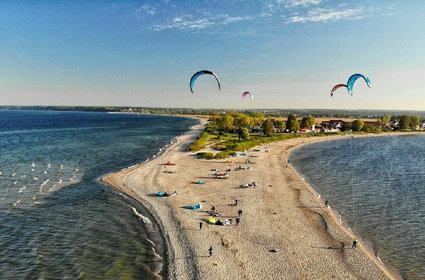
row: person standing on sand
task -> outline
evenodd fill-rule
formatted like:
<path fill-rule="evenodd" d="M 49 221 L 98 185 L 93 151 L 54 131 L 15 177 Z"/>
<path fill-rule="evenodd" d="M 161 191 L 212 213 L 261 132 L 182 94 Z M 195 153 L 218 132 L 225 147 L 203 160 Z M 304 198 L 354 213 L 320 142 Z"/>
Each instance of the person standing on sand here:
<path fill-rule="evenodd" d="M 240 209 L 239 211 L 238 209 L 238 217 L 241 217 L 243 213 L 244 212 Z"/>
<path fill-rule="evenodd" d="M 203 223 L 201 222 L 199 223 L 200 231 L 202 229 Z"/>
<path fill-rule="evenodd" d="M 212 247 L 211 245 L 208 251 L 209 251 L 209 257 L 213 256 L 212 255 L 212 249 L 213 251 Z"/>
<path fill-rule="evenodd" d="M 355 249 L 357 246 L 357 240 L 355 239 L 352 244 L 352 249 Z"/>
<path fill-rule="evenodd" d="M 240 221 L 240 218 L 236 218 L 236 226 L 238 226 Z"/>
<path fill-rule="evenodd" d="M 344 242 L 340 242 L 341 244 L 341 251 L 343 252 L 345 247 L 345 243 Z"/>

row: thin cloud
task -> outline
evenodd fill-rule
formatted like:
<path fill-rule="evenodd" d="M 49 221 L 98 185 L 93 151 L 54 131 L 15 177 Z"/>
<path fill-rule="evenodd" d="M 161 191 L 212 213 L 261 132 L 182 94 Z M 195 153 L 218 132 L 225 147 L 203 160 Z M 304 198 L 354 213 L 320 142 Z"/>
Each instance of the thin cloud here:
<path fill-rule="evenodd" d="M 253 19 L 253 17 L 247 16 L 242 17 L 240 16 L 232 16 L 225 14 L 210 17 L 196 18 L 192 15 L 186 15 L 175 17 L 165 24 L 160 24 L 152 26 L 152 30 L 158 31 L 174 29 L 179 30 L 198 30 L 205 29 L 209 27 L 214 26 L 226 25 L 248 20 Z"/>
<path fill-rule="evenodd" d="M 296 23 L 317 22 L 321 22 L 334 21 L 346 19 L 362 19 L 366 17 L 363 13 L 364 9 L 363 8 L 335 10 L 335 9 L 316 8 L 309 10 L 305 15 L 298 15 L 289 17 L 286 21 L 286 23 Z"/>
<path fill-rule="evenodd" d="M 137 18 L 140 19 L 141 19 L 143 14 L 146 14 L 152 16 L 156 14 L 157 10 L 157 8 L 148 4 L 146 4 L 136 9 L 134 13 Z"/>
<path fill-rule="evenodd" d="M 322 0 L 264 0 L 263 3 L 264 3 L 264 7 L 270 11 L 271 12 L 275 12 L 276 10 L 283 9 L 293 8 L 302 7 L 306 7 L 314 5 L 318 5 L 324 1 Z"/>
<path fill-rule="evenodd" d="M 286 6 L 294 7 L 299 6 L 308 7 L 306 6 L 314 5 L 318 5 L 323 1 L 321 0 L 288 0 Z"/>

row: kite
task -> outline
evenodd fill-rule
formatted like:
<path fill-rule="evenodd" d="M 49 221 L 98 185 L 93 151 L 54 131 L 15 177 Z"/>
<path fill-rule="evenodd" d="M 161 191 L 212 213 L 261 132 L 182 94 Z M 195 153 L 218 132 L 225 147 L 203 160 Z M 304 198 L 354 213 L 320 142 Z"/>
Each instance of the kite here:
<path fill-rule="evenodd" d="M 242 99 L 243 101 L 248 94 L 249 94 L 251 98 L 252 101 L 254 99 L 254 95 L 253 97 L 252 93 L 251 93 L 247 91 L 242 94 Z"/>
<path fill-rule="evenodd" d="M 334 86 L 331 91 L 331 96 L 333 96 L 333 94 L 338 88 L 343 87 L 347 87 L 347 85 L 343 84 L 338 84 Z"/>
<path fill-rule="evenodd" d="M 361 74 L 354 74 L 348 79 L 347 83 L 347 87 L 348 91 L 351 95 L 353 94 L 352 90 L 355 82 L 358 78 L 363 78 L 365 81 L 368 87 L 371 88 L 370 81 L 371 80 L 367 77 Z"/>
<path fill-rule="evenodd" d="M 208 70 L 202 70 L 197 72 L 191 77 L 190 82 L 190 89 L 192 93 L 194 93 L 193 90 L 195 80 L 200 76 L 204 74 L 208 74 L 214 76 L 217 82 L 219 90 L 220 90 L 221 86 L 220 85 L 219 79 L 218 79 L 217 75 L 212 72 Z"/>

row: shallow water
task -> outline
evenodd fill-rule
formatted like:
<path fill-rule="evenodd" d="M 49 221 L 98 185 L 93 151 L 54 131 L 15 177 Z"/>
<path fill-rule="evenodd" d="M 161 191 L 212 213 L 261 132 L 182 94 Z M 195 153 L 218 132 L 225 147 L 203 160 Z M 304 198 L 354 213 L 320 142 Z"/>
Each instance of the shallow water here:
<path fill-rule="evenodd" d="M 361 236 L 372 243 L 375 251 L 386 262 L 399 271 L 404 279 L 425 279 L 425 147 L 425 135 L 404 135 L 399 136 L 359 138 L 329 141 L 306 145 L 294 151 L 291 156 L 291 162 L 307 181 L 328 201 L 332 208 L 339 210 L 344 220 Z"/>
<path fill-rule="evenodd" d="M 147 236 L 154 238 L 154 234 L 147 231 L 142 221 L 134 213 L 131 207 L 135 207 L 139 213 L 143 211 L 138 203 L 99 183 L 98 179 L 105 174 L 144 161 L 155 154 L 175 137 L 183 133 L 198 121 L 186 118 L 140 115 L 73 112 L 27 111 L 0 111 L 0 249 L 0 279 L 155 279 L 154 271 L 160 263 Z"/>

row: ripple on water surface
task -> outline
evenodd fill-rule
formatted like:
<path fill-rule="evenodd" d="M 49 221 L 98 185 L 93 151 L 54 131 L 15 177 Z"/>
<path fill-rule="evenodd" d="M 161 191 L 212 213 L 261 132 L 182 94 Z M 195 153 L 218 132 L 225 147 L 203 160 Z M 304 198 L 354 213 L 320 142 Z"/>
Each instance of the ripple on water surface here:
<path fill-rule="evenodd" d="M 425 209 L 424 205 L 425 201 L 425 134 L 384 137 L 358 138 L 330 141 L 312 144 L 301 147 L 293 152 L 290 159 L 295 167 L 320 194 L 328 200 L 332 207 L 340 212 L 345 220 L 364 238 L 372 243 L 379 256 L 399 271 L 404 279 L 425 279 Z"/>
<path fill-rule="evenodd" d="M 191 119 L 170 117 L 71 112 L 14 111 L 0 111 L 0 225 L 0 279 L 125 279 L 154 279 L 157 266 L 161 261 L 155 253 L 148 237 L 155 238 L 147 229 L 141 219 L 133 213 L 133 206 L 139 214 L 144 212 L 137 203 L 98 183 L 97 179 L 102 175 L 143 161 L 156 153 L 173 138 L 183 133 L 198 121 Z"/>

